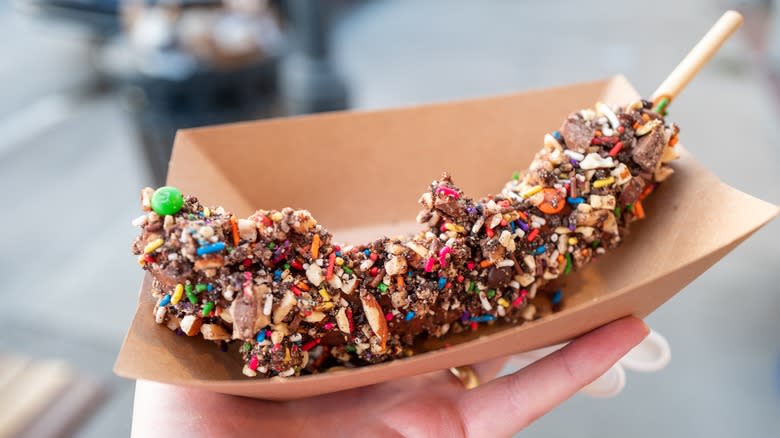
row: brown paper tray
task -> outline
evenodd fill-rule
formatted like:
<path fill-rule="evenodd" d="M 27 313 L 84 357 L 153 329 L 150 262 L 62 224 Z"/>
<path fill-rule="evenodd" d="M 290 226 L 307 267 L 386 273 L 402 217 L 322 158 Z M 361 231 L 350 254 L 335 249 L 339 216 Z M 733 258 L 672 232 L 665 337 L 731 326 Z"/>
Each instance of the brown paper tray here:
<path fill-rule="evenodd" d="M 307 208 L 340 239 L 352 242 L 417 229 L 410 222 L 419 210 L 416 201 L 426 186 L 446 169 L 466 194 L 474 198 L 497 192 L 514 171 L 524 169 L 540 146 L 545 133 L 557 128 L 569 112 L 598 102 L 627 103 L 639 95 L 624 77 L 618 76 L 605 80 L 551 89 L 464 101 L 371 112 L 347 112 L 184 130 L 177 134 L 167 182 L 199 197 L 206 205 L 220 205 L 244 217 L 258 208 Z M 778 208 L 723 184 L 679 145 L 682 156 L 674 165 L 676 173 L 647 200 L 647 219 L 635 225 L 623 245 L 584 270 L 565 278 L 566 305 L 562 311 L 531 323 L 476 332 L 476 338 L 443 349 L 369 367 L 287 379 L 249 379 L 242 376 L 239 355 L 221 352 L 214 344 L 197 338 L 183 338 L 154 323 L 148 276 L 141 287 L 138 309 L 116 362 L 114 371 L 123 377 L 158 381 L 265 399 L 292 399 L 332 392 L 471 363 L 562 342 L 626 315 L 646 316 L 778 214 Z M 686 121 L 679 121 L 684 139 Z"/>

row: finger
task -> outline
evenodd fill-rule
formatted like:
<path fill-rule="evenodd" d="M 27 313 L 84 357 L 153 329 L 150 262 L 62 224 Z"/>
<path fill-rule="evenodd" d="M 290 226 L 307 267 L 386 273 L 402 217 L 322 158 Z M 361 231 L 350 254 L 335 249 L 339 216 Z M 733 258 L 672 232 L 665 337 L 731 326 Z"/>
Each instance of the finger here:
<path fill-rule="evenodd" d="M 430 389 L 431 385 L 437 385 L 450 391 L 455 390 L 461 391 L 466 389 L 465 384 L 449 368 L 448 370 L 438 371 L 415 377 L 405 380 L 408 382 L 416 382 Z M 479 384 L 484 384 L 494 379 L 508 361 L 508 357 L 500 357 L 466 366 L 465 368 L 470 368 L 476 376 Z"/>
<path fill-rule="evenodd" d="M 515 373 L 495 380 L 481 387 L 463 393 L 458 402 L 464 426 L 469 436 L 510 436 L 570 397 L 580 389 L 597 378 L 647 335 L 648 329 L 640 319 L 629 317 L 608 324 L 577 339 L 562 349 Z"/>
<path fill-rule="evenodd" d="M 132 428 L 132 436 L 144 437 L 155 436 L 239 436 L 254 425 L 257 420 L 257 412 L 263 412 L 268 418 L 273 419 L 281 417 L 284 407 L 262 401 L 148 381 L 139 380 L 136 384 Z M 272 421 L 268 421 L 263 423 L 268 434 L 273 434 L 275 430 L 279 430 L 280 425 Z"/>
<path fill-rule="evenodd" d="M 480 382 L 484 384 L 494 379 L 503 368 L 509 359 L 507 356 L 477 363 L 472 366 Z"/>

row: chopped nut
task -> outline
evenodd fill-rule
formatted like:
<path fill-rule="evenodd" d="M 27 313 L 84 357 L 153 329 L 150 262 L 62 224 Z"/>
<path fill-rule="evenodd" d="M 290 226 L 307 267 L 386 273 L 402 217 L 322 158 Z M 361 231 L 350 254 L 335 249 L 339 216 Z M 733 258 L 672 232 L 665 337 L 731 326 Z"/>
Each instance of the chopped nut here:
<path fill-rule="evenodd" d="M 675 172 L 674 171 L 671 167 L 665 166 L 660 166 L 659 169 L 655 171 L 654 176 L 654 180 L 657 182 L 662 182 L 664 181 Z"/>
<path fill-rule="evenodd" d="M 588 238 L 592 236 L 595 229 L 592 227 L 588 227 L 582 226 L 584 227 L 577 227 L 575 230 L 576 233 L 580 233 L 583 237 Z"/>
<path fill-rule="evenodd" d="M 391 297 L 391 302 L 394 308 L 398 309 L 399 308 L 404 308 L 408 305 L 409 301 L 408 299 L 408 295 L 405 289 L 401 288 L 392 292 Z"/>
<path fill-rule="evenodd" d="M 186 315 L 181 321 L 181 330 L 188 336 L 195 336 L 199 331 L 202 324 L 202 319 L 194 315 Z"/>
<path fill-rule="evenodd" d="M 317 311 L 313 311 L 313 312 L 304 318 L 304 321 L 312 323 L 315 323 L 320 321 L 324 319 L 326 315 L 324 313 Z"/>
<path fill-rule="evenodd" d="M 515 251 L 516 247 L 515 242 L 513 236 L 511 232 L 507 230 L 503 230 L 499 237 L 499 241 L 501 245 L 511 252 Z"/>
<path fill-rule="evenodd" d="M 194 267 L 195 271 L 205 271 L 213 269 L 219 269 L 223 264 L 223 255 L 218 254 L 202 257 L 195 260 Z"/>
<path fill-rule="evenodd" d="M 319 287 L 322 282 L 324 278 L 321 267 L 316 264 L 312 263 L 306 271 L 307 278 L 315 287 Z"/>
<path fill-rule="evenodd" d="M 156 308 L 155 315 L 155 321 L 157 324 L 161 324 L 164 322 L 166 314 L 167 314 L 167 308 L 162 306 Z"/>
<path fill-rule="evenodd" d="M 374 262 L 375 261 L 369 258 L 362 261 L 359 266 L 359 270 L 364 272 L 366 271 L 373 266 Z"/>
<path fill-rule="evenodd" d="M 171 215 L 166 215 L 164 218 L 163 223 L 163 227 L 165 231 L 170 231 L 172 228 L 175 222 L 174 217 Z"/>
<path fill-rule="evenodd" d="M 224 308 L 226 309 L 223 309 L 219 316 L 224 321 L 232 325 L 233 321 L 232 315 L 229 308 Z"/>
<path fill-rule="evenodd" d="M 602 228 L 604 232 L 617 235 L 619 232 L 615 215 L 612 211 L 608 211 L 608 214 L 605 219 L 602 225 Z"/>
<path fill-rule="evenodd" d="M 142 227 L 146 225 L 148 221 L 147 214 L 146 216 L 145 214 L 138 217 L 132 221 L 132 225 L 135 227 Z"/>
<path fill-rule="evenodd" d="M 257 237 L 257 228 L 255 222 L 245 219 L 238 219 L 237 224 L 238 229 L 240 238 L 247 241 L 254 242 Z"/>
<path fill-rule="evenodd" d="M 670 162 L 679 158 L 681 156 L 677 153 L 677 149 L 672 147 L 664 147 L 663 150 L 661 158 L 661 163 L 665 164 Z"/>
<path fill-rule="evenodd" d="M 429 210 L 433 208 L 433 201 L 431 192 L 427 192 L 423 193 L 418 202 L 423 205 L 426 209 L 430 209 Z"/>
<path fill-rule="evenodd" d="M 422 257 L 426 257 L 428 253 L 428 250 L 424 247 L 412 241 L 406 242 L 406 246 Z"/>
<path fill-rule="evenodd" d="M 201 227 L 198 230 L 198 234 L 204 239 L 209 239 L 214 236 L 215 232 L 213 228 L 213 227 L 206 225 Z"/>
<path fill-rule="evenodd" d="M 257 376 L 257 372 L 251 369 L 248 365 L 244 365 L 242 372 L 245 376 L 250 377 L 255 377 Z"/>
<path fill-rule="evenodd" d="M 492 310 L 492 306 L 487 297 L 484 291 L 480 291 L 479 294 L 479 298 L 483 309 L 488 312 Z"/>
<path fill-rule="evenodd" d="M 217 324 L 202 324 L 200 331 L 203 336 L 205 340 L 230 340 L 230 334 L 221 326 Z"/>
<path fill-rule="evenodd" d="M 624 163 L 619 163 L 618 165 L 610 174 L 615 177 L 617 185 L 623 185 L 627 183 L 631 180 L 632 176 L 630 171 Z"/>
<path fill-rule="evenodd" d="M 141 190 L 141 202 L 143 211 L 151 211 L 151 199 L 153 194 L 155 190 L 151 188 L 147 187 Z"/>
<path fill-rule="evenodd" d="M 636 131 L 636 136 L 643 136 L 662 124 L 662 121 L 658 119 L 655 119 L 639 127 Z"/>
<path fill-rule="evenodd" d="M 347 334 L 351 333 L 349 321 L 346 315 L 346 307 L 341 307 L 336 315 L 336 319 L 337 325 L 340 331 Z"/>
<path fill-rule="evenodd" d="M 529 321 L 533 320 L 536 313 L 536 309 L 535 305 L 531 304 L 530 304 L 522 311 L 521 316 L 522 316 L 524 320 Z"/>
<path fill-rule="evenodd" d="M 329 281 L 328 279 L 328 283 L 332 288 L 337 289 L 341 289 L 342 287 L 342 282 L 341 278 L 337 275 L 333 275 Z"/>
<path fill-rule="evenodd" d="M 484 217 L 480 216 L 474 224 L 471 231 L 475 234 L 480 230 L 484 223 Z M 425 254 L 421 254 L 421 256 L 425 256 Z"/>
<path fill-rule="evenodd" d="M 562 147 L 558 141 L 553 136 L 548 133 L 544 135 L 544 145 L 547 149 L 552 150 L 558 150 L 562 149 Z"/>
<path fill-rule="evenodd" d="M 407 264 L 406 260 L 403 256 L 397 255 L 392 257 L 386 262 L 384 267 L 387 274 L 391 276 L 405 273 L 407 269 Z"/>
<path fill-rule="evenodd" d="M 358 283 L 358 278 L 354 276 L 350 278 L 343 282 L 343 287 L 342 285 L 341 290 L 347 294 L 352 294 L 357 287 Z"/>
<path fill-rule="evenodd" d="M 502 215 L 499 212 L 491 217 L 489 222 L 488 224 L 488 228 L 492 229 L 498 226 L 503 219 Z"/>
<path fill-rule="evenodd" d="M 180 326 L 181 320 L 178 318 L 172 315 L 170 315 L 167 319 L 166 323 L 167 329 L 168 327 L 171 331 L 175 331 L 180 328 Z"/>
<path fill-rule="evenodd" d="M 382 351 L 385 351 L 388 332 L 388 327 L 381 307 L 374 297 L 369 293 L 365 292 L 360 295 L 363 310 L 370 327 L 373 331 L 380 339 Z"/>
<path fill-rule="evenodd" d="M 603 210 L 593 210 L 587 213 L 581 212 L 579 211 L 575 213 L 575 218 L 577 225 L 586 226 L 597 226 L 605 220 L 610 212 L 602 209 Z"/>
<path fill-rule="evenodd" d="M 602 209 L 613 210 L 616 206 L 616 201 L 614 195 L 599 196 L 601 195 L 590 195 L 590 199 L 589 202 L 592 207 L 596 209 Z"/>
<path fill-rule="evenodd" d="M 385 251 L 389 254 L 394 255 L 398 255 L 402 254 L 405 250 L 403 246 L 399 243 L 393 242 L 389 242 L 385 247 Z"/>
<path fill-rule="evenodd" d="M 587 170 L 602 168 L 610 168 L 615 167 L 612 157 L 608 157 L 602 158 L 599 154 L 595 153 L 589 153 L 584 160 L 579 163 L 580 168 Z"/>
<path fill-rule="evenodd" d="M 536 269 L 536 265 L 535 258 L 531 255 L 525 255 L 523 259 L 523 261 L 527 267 L 528 268 L 528 272 L 532 274 L 535 273 Z"/>
<path fill-rule="evenodd" d="M 531 274 L 525 273 L 523 274 L 514 276 L 515 280 L 519 282 L 521 286 L 525 287 L 531 284 L 535 281 L 535 276 Z"/>
<path fill-rule="evenodd" d="M 283 297 L 278 307 L 273 313 L 273 320 L 274 324 L 278 324 L 284 320 L 292 309 L 297 303 L 297 300 L 295 296 L 291 291 L 287 291 Z"/>

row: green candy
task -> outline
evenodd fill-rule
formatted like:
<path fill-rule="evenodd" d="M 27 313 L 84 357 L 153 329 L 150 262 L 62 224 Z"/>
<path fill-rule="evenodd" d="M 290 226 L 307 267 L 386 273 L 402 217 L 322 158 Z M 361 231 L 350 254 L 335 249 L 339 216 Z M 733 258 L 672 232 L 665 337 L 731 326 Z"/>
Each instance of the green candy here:
<path fill-rule="evenodd" d="M 162 216 L 175 214 L 180 211 L 184 204 L 184 200 L 182 192 L 176 188 L 168 186 L 164 186 L 157 189 L 153 194 L 151 200 L 151 206 L 155 213 Z"/>

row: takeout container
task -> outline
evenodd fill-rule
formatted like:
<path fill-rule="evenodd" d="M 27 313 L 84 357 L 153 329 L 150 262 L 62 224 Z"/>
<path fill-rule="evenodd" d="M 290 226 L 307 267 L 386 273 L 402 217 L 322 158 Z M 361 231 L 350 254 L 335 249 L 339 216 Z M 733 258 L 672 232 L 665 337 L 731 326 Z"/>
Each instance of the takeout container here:
<path fill-rule="evenodd" d="M 369 112 L 346 112 L 183 130 L 177 134 L 167 182 L 197 197 L 207 205 L 220 205 L 243 217 L 260 208 L 305 207 L 340 240 L 353 243 L 419 229 L 413 221 L 418 210 L 417 200 L 428 184 L 446 170 L 469 197 L 477 197 L 498 192 L 514 171 L 524 169 L 541 146 L 543 135 L 557 128 L 570 112 L 600 102 L 626 104 L 639 96 L 624 76 L 618 76 L 605 80 L 550 89 L 464 101 Z M 198 338 L 182 338 L 154 322 L 148 275 L 141 287 L 138 308 L 114 368 L 118 375 L 188 386 L 224 393 L 276 400 L 302 398 L 472 363 L 563 342 L 625 315 L 646 316 L 778 214 L 778 208 L 723 184 L 680 145 L 681 158 L 672 164 L 677 172 L 645 201 L 646 219 L 634 225 L 622 246 L 564 280 L 565 305 L 562 311 L 526 324 L 481 329 L 471 335 L 446 338 L 452 346 L 373 366 L 286 379 L 244 378 L 240 358 L 236 352 L 222 353 L 216 345 Z"/>

